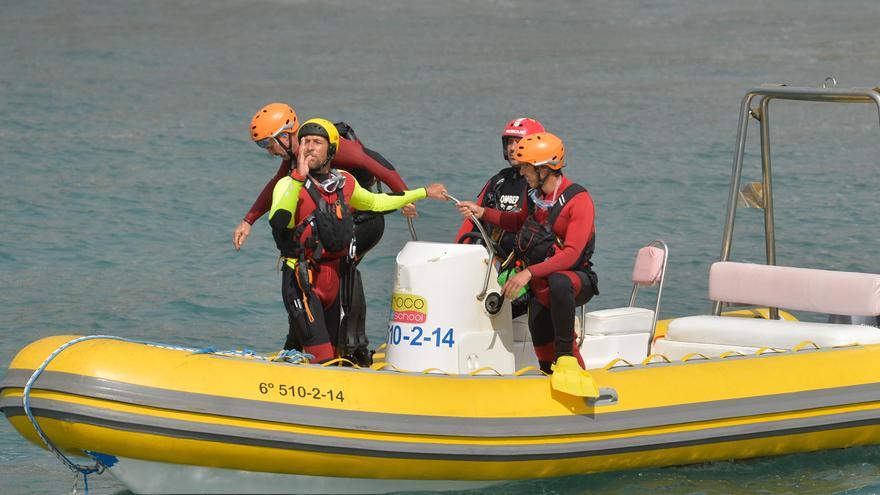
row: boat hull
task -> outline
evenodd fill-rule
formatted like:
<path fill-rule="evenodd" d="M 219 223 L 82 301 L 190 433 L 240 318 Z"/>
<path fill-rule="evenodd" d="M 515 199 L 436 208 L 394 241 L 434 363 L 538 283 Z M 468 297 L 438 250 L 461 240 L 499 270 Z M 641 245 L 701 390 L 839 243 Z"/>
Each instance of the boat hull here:
<path fill-rule="evenodd" d="M 136 493 L 163 494 L 290 494 L 368 494 L 398 492 L 463 490 L 478 489 L 502 482 L 423 480 L 399 480 L 308 476 L 248 471 L 164 463 L 125 458 L 120 458 L 110 470 L 114 476 Z"/>
<path fill-rule="evenodd" d="M 271 363 L 109 341 L 79 343 L 58 356 L 31 390 L 32 410 L 46 434 L 60 448 L 75 455 L 86 451 L 100 455 L 113 473 L 136 493 L 198 492 L 245 493 L 253 480 L 254 493 L 323 493 L 346 492 L 370 493 L 423 489 L 464 489 L 504 481 L 756 457 L 880 443 L 880 375 L 871 364 L 878 358 L 878 345 L 595 370 L 594 377 L 607 396 L 596 402 L 554 392 L 544 376 L 445 376 Z M 39 340 L 18 354 L 1 386 L 0 407 L 13 426 L 30 441 L 41 445 L 22 408 L 22 387 L 42 360 L 69 337 Z"/>

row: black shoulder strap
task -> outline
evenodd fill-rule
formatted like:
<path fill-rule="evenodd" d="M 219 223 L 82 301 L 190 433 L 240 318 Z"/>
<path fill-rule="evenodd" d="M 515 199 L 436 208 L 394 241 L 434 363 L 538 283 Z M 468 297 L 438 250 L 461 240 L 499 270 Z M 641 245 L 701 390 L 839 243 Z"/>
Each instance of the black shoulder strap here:
<path fill-rule="evenodd" d="M 303 187 L 307 192 L 317 207 L 319 207 L 320 203 L 323 199 L 319 192 L 317 191 L 314 183 L 311 178 L 312 177 L 307 177 Z"/>
<path fill-rule="evenodd" d="M 321 208 L 322 203 L 326 203 L 321 196 L 316 190 L 316 187 L 310 177 L 307 177 L 303 185 L 303 187 L 307 192 L 315 204 L 315 210 Z M 294 238 L 298 239 L 302 234 L 306 227 L 313 221 L 315 213 L 313 211 L 301 221 L 294 229 Z"/>
<path fill-rule="evenodd" d="M 555 222 L 563 209 L 566 203 L 578 194 L 588 192 L 585 188 L 578 184 L 573 183 L 567 188 L 565 190 L 556 201 L 553 206 L 547 220 L 547 224 L 553 226 Z"/>

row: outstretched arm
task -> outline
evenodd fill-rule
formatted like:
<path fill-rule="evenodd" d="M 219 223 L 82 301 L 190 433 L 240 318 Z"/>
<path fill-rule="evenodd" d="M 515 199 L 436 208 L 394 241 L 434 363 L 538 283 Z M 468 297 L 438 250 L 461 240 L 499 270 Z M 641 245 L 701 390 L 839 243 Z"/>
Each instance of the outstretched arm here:
<path fill-rule="evenodd" d="M 235 249 L 239 250 L 246 240 L 250 233 L 252 224 L 270 209 L 272 201 L 272 195 L 275 186 L 280 179 L 287 175 L 290 168 L 289 160 L 284 160 L 276 173 L 266 184 L 242 220 L 235 229 L 233 233 L 233 244 Z"/>
<path fill-rule="evenodd" d="M 487 223 L 498 226 L 507 231 L 512 232 L 517 232 L 522 226 L 528 216 L 528 210 L 524 209 L 518 212 L 505 212 L 490 208 L 483 207 L 471 201 L 461 201 L 458 206 L 459 210 L 463 217 L 467 218 L 472 214 L 478 219 L 480 219 Z"/>
<path fill-rule="evenodd" d="M 426 187 L 391 194 L 379 193 L 372 193 L 363 188 L 355 181 L 355 186 L 350 201 L 350 205 L 354 208 L 363 211 L 388 211 L 398 209 L 405 205 L 422 199 L 429 198 L 441 200 L 445 200 L 446 188 L 441 184 L 432 184 Z"/>
<path fill-rule="evenodd" d="M 477 230 L 468 215 L 464 219 L 463 223 L 455 237 L 455 242 L 459 243 L 463 242 L 462 241 L 461 237 L 467 233 Z M 481 206 L 484 205 L 486 191 L 487 191 L 491 182 L 491 178 L 484 186 L 481 191 L 477 199 L 476 204 Z"/>

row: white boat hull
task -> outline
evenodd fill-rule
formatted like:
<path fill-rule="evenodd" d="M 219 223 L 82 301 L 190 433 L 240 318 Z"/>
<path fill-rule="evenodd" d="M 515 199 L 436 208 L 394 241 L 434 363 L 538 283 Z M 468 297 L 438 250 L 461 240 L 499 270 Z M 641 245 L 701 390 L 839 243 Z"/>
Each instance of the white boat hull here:
<path fill-rule="evenodd" d="M 337 494 L 372 494 L 409 491 L 443 491 L 475 489 L 501 483 L 497 481 L 394 480 L 388 479 L 366 479 L 293 475 L 171 464 L 118 457 L 118 462 L 109 468 L 110 472 L 133 492 L 139 494 Z"/>

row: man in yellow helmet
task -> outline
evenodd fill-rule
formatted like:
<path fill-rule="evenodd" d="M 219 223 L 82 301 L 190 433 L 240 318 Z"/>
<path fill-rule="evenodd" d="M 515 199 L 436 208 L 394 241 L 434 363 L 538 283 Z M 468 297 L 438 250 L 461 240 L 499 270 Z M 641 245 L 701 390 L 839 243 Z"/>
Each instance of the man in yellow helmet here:
<path fill-rule="evenodd" d="M 293 107 L 285 103 L 269 103 L 258 111 L 251 119 L 249 134 L 252 141 L 271 155 L 281 157 L 282 161 L 277 172 L 266 184 L 233 233 L 233 246 L 238 251 L 249 237 L 253 223 L 269 210 L 271 203 L 271 195 L 275 185 L 282 177 L 289 175 L 296 163 L 297 145 L 295 137 L 300 122 Z M 339 146 L 332 159 L 333 166 L 351 172 L 364 188 L 371 188 L 380 181 L 396 193 L 407 189 L 406 184 L 390 162 L 378 153 L 364 146 L 346 123 L 336 123 L 336 127 L 341 133 Z M 359 258 L 378 243 L 384 233 L 384 218 L 379 214 L 360 212 L 354 218 L 360 241 L 358 254 Z M 415 216 L 414 206 L 404 210 L 408 216 Z"/>
<path fill-rule="evenodd" d="M 361 187 L 350 172 L 333 169 L 330 164 L 340 145 L 339 131 L 331 122 L 323 119 L 313 119 L 302 124 L 297 133 L 298 153 L 295 167 L 289 175 L 278 181 L 273 190 L 269 221 L 278 248 L 284 261 L 282 293 L 289 318 L 289 329 L 285 350 L 302 346 L 302 350 L 315 356 L 315 362 L 325 362 L 337 356 L 340 319 L 340 272 L 342 261 L 355 256 L 357 239 L 354 232 L 351 208 L 363 211 L 385 211 L 394 210 L 427 197 L 445 201 L 446 188 L 440 183 L 394 195 L 372 193 Z"/>

